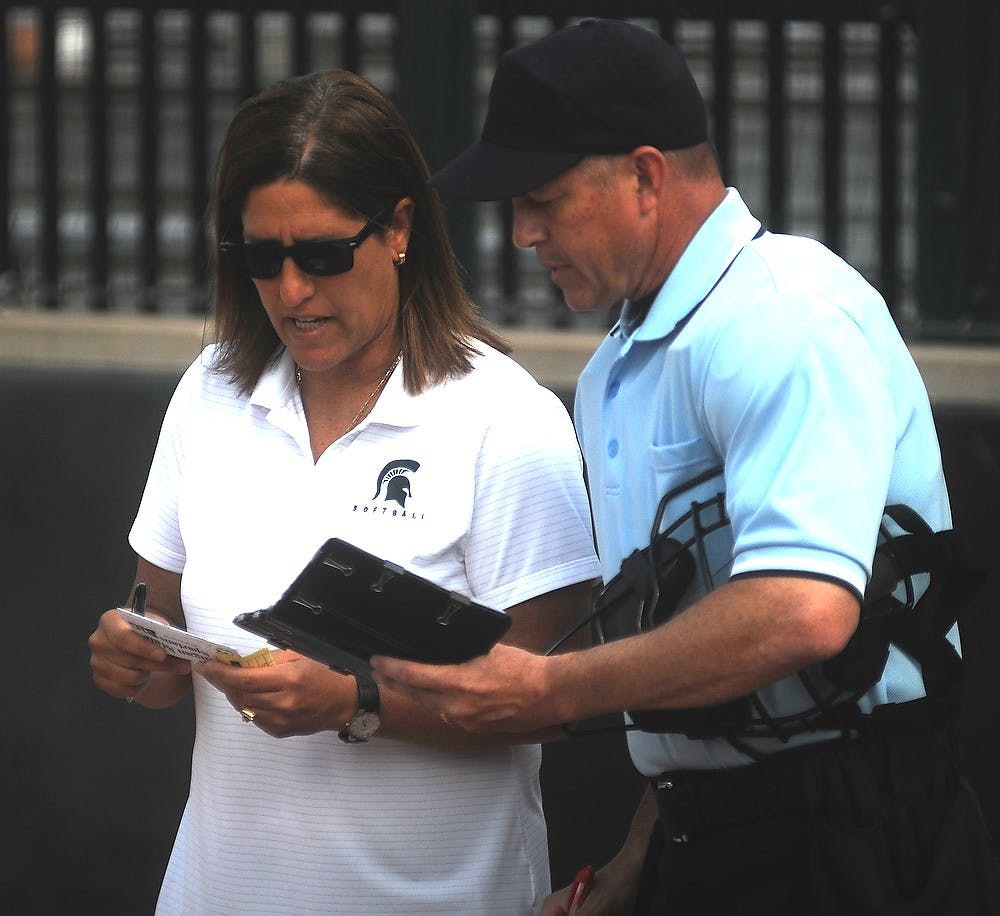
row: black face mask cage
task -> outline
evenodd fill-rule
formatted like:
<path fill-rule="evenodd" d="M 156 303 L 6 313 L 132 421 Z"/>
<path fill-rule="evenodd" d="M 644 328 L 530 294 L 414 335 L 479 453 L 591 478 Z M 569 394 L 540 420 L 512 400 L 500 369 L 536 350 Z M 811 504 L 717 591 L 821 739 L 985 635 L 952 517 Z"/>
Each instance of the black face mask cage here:
<path fill-rule="evenodd" d="M 725 509 L 725 494 L 721 491 L 702 503 L 693 501 L 688 512 L 680 517 L 660 534 L 659 529 L 668 504 L 687 491 L 722 474 L 721 465 L 668 492 L 659 502 L 655 515 L 649 544 L 640 550 L 636 550 L 622 563 L 622 571 L 605 585 L 596 599 L 593 611 L 564 634 L 544 654 L 552 654 L 580 630 L 592 624 L 597 640 L 602 644 L 649 630 L 672 617 L 681 598 L 692 582 L 696 571 L 700 572 L 703 587 L 706 592 L 715 587 L 705 546 L 705 537 L 729 524 Z M 683 541 L 673 537 L 690 520 L 693 531 Z"/>
<path fill-rule="evenodd" d="M 804 732 L 826 731 L 855 732 L 869 727 L 858 703 L 881 678 L 893 643 L 921 665 L 928 697 L 953 696 L 962 661 L 945 636 L 982 581 L 982 574 L 969 570 L 959 558 L 954 531 L 933 532 L 916 512 L 904 506 L 888 506 L 881 521 L 870 581 L 861 606 L 859 626 L 844 650 L 831 660 L 802 669 L 796 675 L 811 706 L 789 714 L 771 715 L 759 693 L 709 707 L 662 710 L 628 710 L 635 728 L 651 732 L 683 734 L 691 738 L 722 738 L 750 757 L 761 756 L 745 741 L 774 738 L 783 743 Z M 719 466 L 668 492 L 658 503 L 649 544 L 626 557 L 618 574 L 601 591 L 593 612 L 549 649 L 550 653 L 590 622 L 601 644 L 634 635 L 661 625 L 673 616 L 698 575 L 703 594 L 716 587 L 707 546 L 708 536 L 729 525 L 723 489 L 703 502 L 691 501 L 687 512 L 660 532 L 666 508 L 688 491 L 723 473 Z M 620 725 L 613 728 L 584 729 L 570 733 L 581 734 L 620 730 Z M 919 576 L 928 580 L 922 594 L 914 578 Z M 903 533 L 893 535 L 890 521 Z"/>
<path fill-rule="evenodd" d="M 708 536 L 730 524 L 725 508 L 725 493 L 719 492 L 704 502 L 691 501 L 688 511 L 658 534 L 666 505 L 676 497 L 678 491 L 671 491 L 659 504 L 653 527 L 654 536 L 646 548 L 631 555 L 623 564 L 623 573 L 628 563 L 637 601 L 627 612 L 621 608 L 614 582 L 604 589 L 598 599 L 594 623 L 597 637 L 602 643 L 655 628 L 675 615 L 681 598 L 690 588 L 697 574 L 704 594 L 715 588 L 706 546 Z M 692 531 L 681 539 L 676 535 L 689 524 Z"/>
<path fill-rule="evenodd" d="M 757 716 L 736 734 L 724 736 L 737 746 L 740 738 L 776 738 L 785 742 L 798 733 L 826 730 L 860 733 L 871 726 L 857 704 L 881 678 L 893 644 L 921 667 L 927 698 L 938 708 L 941 719 L 951 714 L 961 676 L 961 658 L 945 636 L 983 582 L 983 574 L 967 567 L 960 555 L 955 531 L 934 532 L 915 511 L 903 505 L 887 506 L 880 527 L 871 575 L 859 612 L 859 624 L 844 650 L 832 659 L 797 672 L 797 677 L 814 705 L 807 709 L 784 716 L 769 716 L 756 694 L 750 698 Z M 891 520 L 901 533 L 893 534 L 888 525 Z M 922 592 L 916 579 L 926 579 Z"/>

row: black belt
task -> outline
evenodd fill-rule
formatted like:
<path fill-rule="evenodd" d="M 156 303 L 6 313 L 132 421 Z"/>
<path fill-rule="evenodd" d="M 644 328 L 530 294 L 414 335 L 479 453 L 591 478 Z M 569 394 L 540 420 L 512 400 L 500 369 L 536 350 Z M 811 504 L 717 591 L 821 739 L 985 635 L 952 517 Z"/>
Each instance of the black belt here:
<path fill-rule="evenodd" d="M 828 753 L 859 751 L 865 757 L 866 749 L 890 742 L 906 743 L 908 737 L 917 738 L 942 729 L 929 715 L 932 711 L 924 699 L 902 704 L 887 704 L 872 715 L 873 732 L 858 738 L 825 741 L 778 753 L 755 763 L 730 769 L 669 772 L 649 779 L 656 799 L 664 835 L 684 843 L 690 835 L 760 818 L 808 810 L 810 803 L 808 777 L 810 762 Z"/>
<path fill-rule="evenodd" d="M 678 842 L 686 842 L 690 835 L 732 824 L 806 809 L 807 803 L 804 774 L 800 761 L 788 761 L 783 765 L 767 761 L 729 770 L 691 771 L 662 774 L 650 780 L 654 793 L 664 834 Z"/>

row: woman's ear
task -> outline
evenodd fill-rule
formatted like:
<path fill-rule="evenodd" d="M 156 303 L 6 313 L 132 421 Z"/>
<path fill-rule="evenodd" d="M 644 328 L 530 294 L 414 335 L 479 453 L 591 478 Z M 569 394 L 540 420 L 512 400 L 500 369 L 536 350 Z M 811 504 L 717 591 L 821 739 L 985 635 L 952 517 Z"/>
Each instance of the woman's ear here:
<path fill-rule="evenodd" d="M 411 231 L 415 206 L 411 197 L 404 197 L 396 205 L 393 212 L 388 221 L 387 239 L 392 247 L 398 252 L 405 252 Z"/>

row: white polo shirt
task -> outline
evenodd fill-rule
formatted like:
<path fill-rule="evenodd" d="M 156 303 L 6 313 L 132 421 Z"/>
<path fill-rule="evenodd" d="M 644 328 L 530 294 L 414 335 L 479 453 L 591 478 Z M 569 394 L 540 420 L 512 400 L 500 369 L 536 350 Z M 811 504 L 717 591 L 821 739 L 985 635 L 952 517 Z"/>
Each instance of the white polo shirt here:
<path fill-rule="evenodd" d="M 667 524 L 722 489 L 732 525 L 728 543 L 712 542 L 716 585 L 732 574 L 797 573 L 837 579 L 860 596 L 866 587 L 884 505 L 900 503 L 913 507 L 935 531 L 951 527 L 949 503 L 930 403 L 917 369 L 880 295 L 852 268 L 814 240 L 764 233 L 736 191 L 731 189 L 688 246 L 640 324 L 633 321 L 628 303 L 621 323 L 605 339 L 582 374 L 577 391 L 576 420 L 587 464 L 603 578 L 613 577 L 628 554 L 649 543 L 655 510 L 664 494 L 718 465 L 725 474 L 676 499 L 662 517 Z M 637 767 L 650 776 L 670 769 L 731 767 L 748 761 L 724 740 L 692 741 L 682 736 L 630 732 L 628 741 Z M 893 647 L 884 676 L 864 699 L 865 706 L 920 697 L 924 691 L 918 668 Z M 760 692 L 773 714 L 793 713 L 813 704 L 794 676 Z M 775 739 L 759 742 L 758 750 L 768 752 L 782 747 Z M 684 604 L 698 597 L 697 584 Z"/>
<path fill-rule="evenodd" d="M 237 396 L 232 385 L 209 370 L 214 352 L 209 347 L 182 378 L 168 410 L 130 542 L 138 555 L 182 576 L 182 600 L 189 630 L 247 652 L 262 641 L 231 624 L 236 614 L 270 605 L 327 537 L 337 536 L 499 610 L 598 574 L 580 457 L 572 425 L 563 405 L 510 359 L 479 343 L 474 372 L 413 397 L 405 392 L 398 367 L 369 416 L 314 462 L 290 358 L 285 353 L 263 376 L 250 397 Z M 244 724 L 219 692 L 195 676 L 196 734 L 190 795 L 160 894 L 159 913 L 527 913 L 549 890 L 546 837 L 537 778 L 541 752 L 536 746 L 457 754 L 380 738 L 363 745 L 344 745 L 333 732 L 278 740 Z"/>

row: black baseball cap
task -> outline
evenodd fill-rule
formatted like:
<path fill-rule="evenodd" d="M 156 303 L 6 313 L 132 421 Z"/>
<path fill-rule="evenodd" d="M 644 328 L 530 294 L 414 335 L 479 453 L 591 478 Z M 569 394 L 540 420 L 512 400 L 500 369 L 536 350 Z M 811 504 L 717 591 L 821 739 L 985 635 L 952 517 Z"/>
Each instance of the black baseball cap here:
<path fill-rule="evenodd" d="M 620 20 L 588 19 L 506 52 L 501 58 L 491 88 L 481 139 L 433 175 L 431 184 L 450 196 L 470 200 L 493 200 L 519 196 L 558 176 L 588 155 L 624 153 L 647 144 L 662 150 L 690 147 L 707 139 L 707 117 L 703 98 L 681 53 L 649 29 Z"/>

